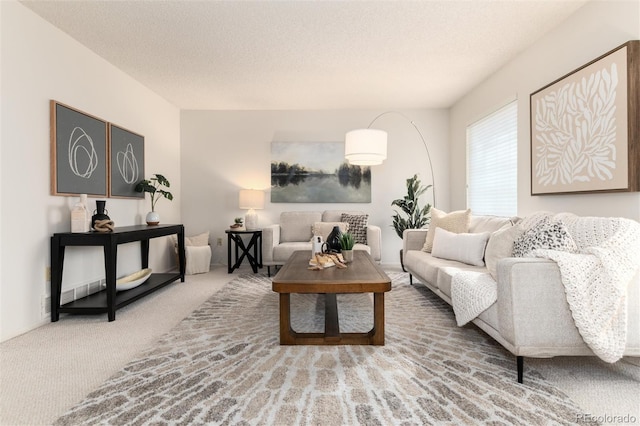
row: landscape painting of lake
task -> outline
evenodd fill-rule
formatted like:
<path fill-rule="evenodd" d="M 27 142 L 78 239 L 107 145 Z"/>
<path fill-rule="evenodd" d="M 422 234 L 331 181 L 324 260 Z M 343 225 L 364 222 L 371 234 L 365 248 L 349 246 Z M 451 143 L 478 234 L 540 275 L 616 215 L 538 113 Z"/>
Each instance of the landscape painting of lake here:
<path fill-rule="evenodd" d="M 348 164 L 344 157 L 344 142 L 272 142 L 271 149 L 271 203 L 371 203 L 371 172 L 369 167 L 356 166 Z"/>

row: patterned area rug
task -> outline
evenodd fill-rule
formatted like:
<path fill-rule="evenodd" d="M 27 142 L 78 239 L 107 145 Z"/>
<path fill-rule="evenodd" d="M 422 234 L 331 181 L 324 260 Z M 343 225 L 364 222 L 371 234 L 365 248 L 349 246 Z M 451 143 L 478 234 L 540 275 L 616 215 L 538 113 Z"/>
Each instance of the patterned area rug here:
<path fill-rule="evenodd" d="M 392 273 L 393 290 L 386 294 L 386 346 L 279 346 L 278 294 L 272 292 L 270 278 L 258 275 L 243 275 L 229 283 L 137 359 L 130 363 L 57 421 L 57 425 L 98 424 L 285 424 L 308 425 L 474 424 L 513 425 L 574 424 L 578 413 L 584 412 L 564 394 L 530 369 L 525 370 L 525 384 L 517 384 L 514 357 L 474 326 L 457 328 L 452 308 L 421 285 L 409 286 L 407 274 Z M 372 295 L 338 295 L 341 331 L 368 331 L 372 326 Z M 292 320 L 295 331 L 322 331 L 324 324 L 324 297 L 317 295 L 292 295 Z"/>

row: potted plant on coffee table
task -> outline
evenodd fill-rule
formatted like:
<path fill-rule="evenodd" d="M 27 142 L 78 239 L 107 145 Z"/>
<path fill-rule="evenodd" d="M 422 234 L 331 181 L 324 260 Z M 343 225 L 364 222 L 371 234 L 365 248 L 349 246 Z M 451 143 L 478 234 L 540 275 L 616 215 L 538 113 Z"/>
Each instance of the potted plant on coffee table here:
<path fill-rule="evenodd" d="M 406 180 L 407 194 L 402 198 L 394 200 L 391 204 L 400 208 L 400 212 L 396 210 L 393 216 L 393 226 L 398 236 L 402 239 L 404 230 L 407 229 L 419 229 L 429 224 L 430 220 L 430 214 L 431 206 L 428 202 L 424 207 L 420 207 L 419 202 L 419 197 L 433 185 L 422 186 L 420 181 L 416 175 Z M 405 271 L 403 263 L 403 254 L 401 248 L 400 253 L 400 260 L 403 271 Z"/>
<path fill-rule="evenodd" d="M 171 192 L 162 189 L 163 187 L 170 188 L 170 183 L 167 178 L 160 174 L 155 174 L 153 178 L 141 180 L 135 187 L 135 192 L 143 192 L 150 193 L 151 197 L 151 211 L 146 216 L 146 221 L 148 225 L 158 225 L 160 221 L 160 216 L 155 210 L 155 205 L 160 198 L 165 198 L 169 200 L 173 200 L 173 196 Z"/>
<path fill-rule="evenodd" d="M 355 242 L 353 235 L 347 232 L 340 235 L 340 240 L 341 252 L 343 256 L 345 262 L 353 262 L 353 249 Z"/>

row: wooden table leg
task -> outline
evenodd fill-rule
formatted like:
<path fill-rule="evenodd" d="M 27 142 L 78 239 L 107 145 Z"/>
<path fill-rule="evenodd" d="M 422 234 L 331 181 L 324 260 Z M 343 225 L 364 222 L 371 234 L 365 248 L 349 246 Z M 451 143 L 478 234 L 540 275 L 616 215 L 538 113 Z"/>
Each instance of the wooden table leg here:
<path fill-rule="evenodd" d="M 290 293 L 280 293 L 280 345 L 288 345 L 295 344 L 295 339 L 293 335 L 291 327 L 290 306 Z"/>
<path fill-rule="evenodd" d="M 327 293 L 325 296 L 325 322 L 324 341 L 327 343 L 340 342 L 341 338 L 339 327 L 339 321 L 337 303 L 337 298 L 335 293 Z"/>
<path fill-rule="evenodd" d="M 371 338 L 371 343 L 374 345 L 384 345 L 384 325 L 385 321 L 384 306 L 384 293 L 374 293 L 374 332 Z"/>

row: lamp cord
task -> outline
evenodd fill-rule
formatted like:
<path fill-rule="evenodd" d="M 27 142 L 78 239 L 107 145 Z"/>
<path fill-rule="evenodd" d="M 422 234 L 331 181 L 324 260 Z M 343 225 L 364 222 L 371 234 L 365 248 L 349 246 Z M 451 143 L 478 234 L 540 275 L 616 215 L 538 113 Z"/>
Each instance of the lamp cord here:
<path fill-rule="evenodd" d="M 395 111 L 387 111 L 380 114 L 373 119 L 367 128 L 369 129 L 374 123 L 376 121 L 383 116 L 389 114 L 397 114 L 405 119 L 412 125 L 419 135 L 425 148 L 427 154 L 431 175 L 432 182 L 433 202 L 433 207 L 435 207 L 436 203 L 435 182 L 433 168 L 430 153 L 425 139 L 423 135 L 415 123 L 409 117 L 402 113 L 394 110 Z"/>

